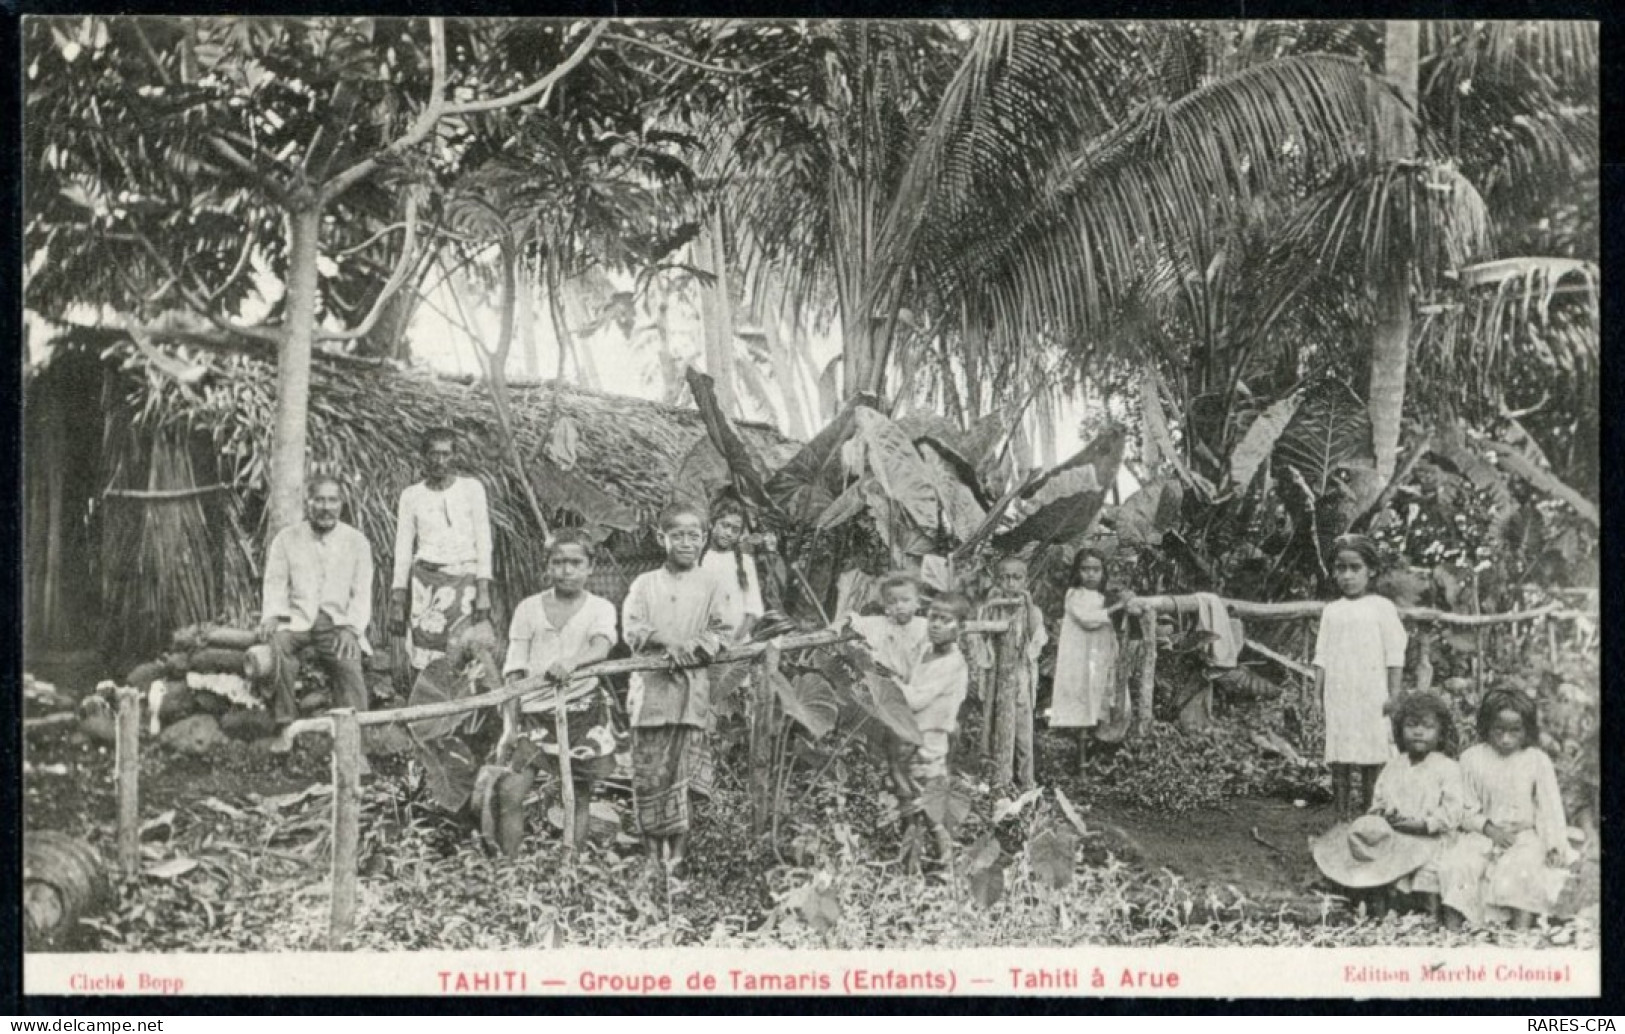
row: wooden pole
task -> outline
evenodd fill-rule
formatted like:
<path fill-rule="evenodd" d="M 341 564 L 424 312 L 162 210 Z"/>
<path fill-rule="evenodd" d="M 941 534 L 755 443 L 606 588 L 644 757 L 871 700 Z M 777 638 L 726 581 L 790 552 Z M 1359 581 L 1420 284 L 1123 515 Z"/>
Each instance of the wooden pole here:
<path fill-rule="evenodd" d="M 770 646 L 756 663 L 752 681 L 752 703 L 749 747 L 750 769 L 751 828 L 754 837 L 761 837 L 769 829 L 774 794 L 772 765 L 774 736 L 777 725 L 776 699 L 771 680 L 779 671 L 780 653 L 778 647 Z"/>
<path fill-rule="evenodd" d="M 118 785 L 117 848 L 120 867 L 126 875 L 133 876 L 140 872 L 139 764 L 141 691 L 134 687 L 119 686 L 117 690 L 117 726 L 115 759 Z"/>
<path fill-rule="evenodd" d="M 328 950 L 339 950 L 353 932 L 357 900 L 360 794 L 361 752 L 361 728 L 354 709 L 345 708 L 331 711 L 333 734 L 333 815 L 330 923 Z"/>
<path fill-rule="evenodd" d="M 1141 610 L 1139 619 L 1143 641 L 1142 662 L 1140 677 L 1138 711 L 1131 733 L 1137 736 L 1149 730 L 1153 721 L 1158 642 L 1157 627 L 1157 610 L 1148 606 Z"/>
<path fill-rule="evenodd" d="M 1024 638 L 1021 632 L 1022 622 L 1011 617 L 1007 630 L 994 636 L 993 735 L 991 758 L 994 786 L 1002 787 L 1014 782 L 1014 752 L 1016 740 L 1016 699 L 1022 674 Z"/>
<path fill-rule="evenodd" d="M 567 717 L 567 705 L 562 695 L 567 686 L 559 685 L 559 703 L 553 708 L 558 750 L 558 756 L 561 785 L 561 807 L 563 811 L 563 832 L 566 856 L 574 854 L 576 840 L 575 817 L 575 789 L 573 784 L 571 751 Z"/>

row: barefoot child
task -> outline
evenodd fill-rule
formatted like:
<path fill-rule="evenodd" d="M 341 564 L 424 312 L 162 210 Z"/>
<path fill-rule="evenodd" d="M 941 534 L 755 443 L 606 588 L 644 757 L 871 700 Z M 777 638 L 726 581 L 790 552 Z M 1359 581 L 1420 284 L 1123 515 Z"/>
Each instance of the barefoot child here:
<path fill-rule="evenodd" d="M 906 679 L 922 646 L 927 640 L 927 619 L 920 615 L 920 596 L 919 585 L 914 576 L 905 572 L 894 572 L 881 581 L 879 593 L 885 614 L 866 616 L 851 615 L 848 620 L 852 628 L 862 635 L 876 660 L 895 676 Z"/>
<path fill-rule="evenodd" d="M 979 617 L 988 620 L 1017 620 L 1023 622 L 1024 657 L 1013 700 L 1001 707 L 999 701 L 991 701 L 993 779 L 1000 785 L 1012 782 L 1023 792 L 1034 785 L 1034 703 L 1037 689 L 1039 656 L 1048 639 L 1041 612 L 1028 593 L 1028 565 L 1021 557 L 1011 556 L 1000 560 L 995 567 L 992 597 L 980 608 Z M 993 651 L 982 645 L 977 654 L 979 666 L 990 673 L 983 678 L 989 694 L 995 687 L 991 673 L 994 663 Z"/>
<path fill-rule="evenodd" d="M 598 778 L 612 770 L 619 743 L 615 700 L 598 679 L 571 680 L 572 671 L 607 658 L 616 635 L 616 612 L 611 602 L 584 590 L 592 568 L 591 544 L 577 529 L 560 529 L 550 545 L 548 563 L 552 587 L 521 602 L 512 617 L 504 675 L 508 683 L 543 672 L 559 691 L 575 698 L 566 707 L 574 801 L 574 848 L 586 840 L 591 802 Z M 511 857 L 523 836 L 523 816 L 519 806 L 532 783 L 528 772 L 521 772 L 520 779 L 501 782 L 502 814 L 498 827 L 499 847 Z M 521 704 L 523 733 L 556 767 L 559 749 L 555 716 L 550 705 L 528 700 Z"/>
<path fill-rule="evenodd" d="M 1570 858 L 1562 799 L 1552 762 L 1539 745 L 1535 703 L 1524 693 L 1503 690 L 1487 694 L 1478 711 L 1477 728 L 1482 741 L 1464 752 L 1460 761 L 1465 803 L 1461 837 L 1440 863 L 1443 906 L 1476 923 L 1511 921 L 1515 928 L 1528 928 L 1535 916 L 1549 914 L 1561 892 Z"/>
<path fill-rule="evenodd" d="M 948 779 L 948 759 L 951 734 L 956 730 L 958 711 L 968 692 L 969 671 L 958 642 L 962 624 L 969 612 L 969 603 L 963 596 L 951 592 L 942 594 L 930 604 L 927 619 L 927 640 L 919 649 L 908 678 L 900 684 L 921 734 L 921 744 L 894 759 L 894 777 L 905 816 L 931 834 L 940 860 L 949 857 L 952 845 L 946 829 L 926 815 L 920 804 L 920 796 L 932 783 Z M 906 782 L 902 777 L 897 760 L 906 764 Z"/>
<path fill-rule="evenodd" d="M 665 654 L 673 664 L 669 669 L 633 673 L 631 693 L 634 799 L 638 825 L 653 858 L 661 860 L 672 875 L 685 876 L 690 824 L 690 790 L 710 796 L 712 769 L 705 737 L 712 724 L 708 668 L 697 666 L 716 654 L 735 636 L 716 579 L 697 567 L 705 536 L 703 515 L 694 507 L 678 506 L 665 511 L 660 525 L 667 558 L 664 566 L 639 576 L 632 584 L 622 610 L 622 632 L 627 645 L 637 654 Z"/>
<path fill-rule="evenodd" d="M 1402 753 L 1384 766 L 1376 782 L 1370 811 L 1360 827 L 1377 833 L 1355 836 L 1351 827 L 1338 826 L 1318 840 L 1314 853 L 1322 872 L 1331 880 L 1352 887 L 1389 887 L 1400 895 L 1418 894 L 1428 912 L 1437 920 L 1440 907 L 1439 856 L 1452 840 L 1462 812 L 1462 790 L 1459 768 L 1449 755 L 1454 745 L 1454 721 L 1445 700 L 1429 692 L 1404 696 L 1395 708 L 1391 721 L 1393 740 Z M 1386 868 L 1373 865 L 1358 853 L 1385 835 L 1370 820 L 1378 819 L 1405 849 L 1392 852 Z M 1414 867 L 1398 873 L 1399 858 L 1416 862 Z"/>
<path fill-rule="evenodd" d="M 709 540 L 699 566 L 714 577 L 721 591 L 729 619 L 736 629 L 735 641 L 746 641 L 764 613 L 761 583 L 755 559 L 743 549 L 743 539 L 748 530 L 748 520 L 743 504 L 732 498 L 722 498 L 713 509 Z"/>
<path fill-rule="evenodd" d="M 1392 757 L 1391 728 L 1386 716 L 1400 690 L 1407 636 L 1392 602 L 1369 591 L 1379 563 L 1376 543 L 1363 535 L 1345 535 L 1334 543 L 1333 576 L 1342 598 L 1327 605 L 1322 614 L 1313 660 L 1324 695 L 1326 758 L 1332 773 L 1334 807 L 1340 821 L 1370 808 L 1377 772 Z M 1360 797 L 1355 799 L 1353 787 L 1356 773 L 1360 776 Z"/>
<path fill-rule="evenodd" d="M 1118 644 L 1106 605 L 1106 557 L 1096 549 L 1082 548 L 1074 558 L 1071 583 L 1067 593 L 1059 634 L 1050 718 L 1051 728 L 1076 729 L 1076 768 L 1079 775 L 1085 772 L 1089 739 L 1094 728 L 1101 722 L 1114 686 Z"/>

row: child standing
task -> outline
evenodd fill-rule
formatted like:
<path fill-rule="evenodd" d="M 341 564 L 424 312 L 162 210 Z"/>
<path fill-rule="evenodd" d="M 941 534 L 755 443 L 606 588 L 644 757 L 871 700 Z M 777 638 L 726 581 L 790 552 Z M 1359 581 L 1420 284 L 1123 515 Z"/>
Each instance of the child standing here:
<path fill-rule="evenodd" d="M 744 551 L 742 540 L 748 529 L 746 512 L 743 505 L 735 499 L 725 498 L 718 501 L 713 510 L 709 540 L 699 566 L 714 577 L 721 591 L 727 614 L 736 631 L 736 641 L 747 640 L 764 613 L 761 585 L 755 558 Z"/>
<path fill-rule="evenodd" d="M 1013 699 L 1007 702 L 989 699 L 993 777 L 998 784 L 1014 783 L 1017 789 L 1025 791 L 1035 785 L 1033 744 L 1034 728 L 1034 705 L 1037 689 L 1039 656 L 1048 639 L 1041 611 L 1033 602 L 1028 589 L 1028 565 L 1021 557 L 1012 556 L 1001 559 L 995 566 L 993 596 L 981 607 L 978 617 L 987 620 L 1015 620 L 1021 623 L 1020 640 L 1024 642 L 1023 660 Z M 994 667 L 993 652 L 984 646 L 977 650 L 978 665 L 987 673 Z M 996 690 L 992 676 L 983 675 L 988 694 Z"/>
<path fill-rule="evenodd" d="M 1462 788 L 1459 768 L 1451 756 L 1455 742 L 1455 724 L 1446 701 L 1432 693 L 1417 693 L 1402 698 L 1394 709 L 1391 722 L 1393 741 L 1402 753 L 1385 764 L 1377 780 L 1368 817 L 1383 820 L 1392 834 L 1426 848 L 1407 855 L 1415 860 L 1415 866 L 1383 882 L 1400 894 L 1418 894 L 1431 915 L 1438 919 L 1440 907 L 1439 856 L 1452 840 L 1462 814 Z M 1339 826 L 1316 843 L 1315 857 L 1323 873 L 1335 881 L 1350 886 L 1376 886 L 1361 879 L 1373 871 L 1351 852 L 1357 841 Z"/>
<path fill-rule="evenodd" d="M 1101 721 L 1115 683 L 1118 643 L 1106 605 L 1106 558 L 1100 551 L 1086 547 L 1076 554 L 1060 627 L 1049 726 L 1077 730 L 1076 770 L 1080 776 L 1085 772 L 1090 735 Z"/>
<path fill-rule="evenodd" d="M 1475 923 L 1510 920 L 1515 928 L 1528 928 L 1535 916 L 1549 913 L 1561 892 L 1570 858 L 1564 809 L 1552 761 L 1538 746 L 1538 728 L 1535 704 L 1526 694 L 1503 690 L 1487 694 L 1478 711 L 1477 729 L 1482 742 L 1464 752 L 1460 761 L 1465 803 L 1461 837 L 1440 863 L 1443 905 Z"/>
<path fill-rule="evenodd" d="M 690 790 L 710 796 L 712 769 L 706 738 L 712 724 L 708 669 L 696 666 L 715 655 L 735 636 L 716 579 L 697 567 L 705 537 L 703 516 L 695 507 L 677 506 L 663 514 L 661 525 L 666 564 L 636 578 L 621 610 L 624 641 L 636 654 L 664 653 L 672 662 L 671 668 L 632 674 L 633 781 L 636 816 L 652 858 L 663 861 L 673 876 L 684 877 L 690 826 Z"/>
<path fill-rule="evenodd" d="M 924 813 L 919 797 L 929 785 L 948 778 L 948 759 L 951 735 L 957 728 L 957 716 L 968 690 L 969 670 L 958 644 L 962 624 L 969 612 L 969 603 L 963 596 L 949 591 L 931 602 L 926 620 L 927 640 L 919 648 L 908 677 L 900 684 L 921 734 L 921 743 L 911 751 L 900 752 L 893 760 L 893 781 L 905 816 L 932 835 L 940 859 L 948 858 L 953 845 L 945 828 Z"/>
<path fill-rule="evenodd" d="M 578 529 L 559 529 L 550 546 L 548 564 L 552 587 L 521 602 L 512 616 L 504 675 L 509 683 L 544 672 L 558 692 L 572 698 L 565 711 L 574 795 L 574 844 L 577 848 L 586 838 L 592 798 L 598 778 L 613 768 L 615 755 L 625 735 L 619 732 L 614 698 L 599 679 L 571 680 L 574 670 L 607 658 L 616 636 L 616 613 L 612 603 L 584 589 L 592 568 L 591 543 Z M 498 827 L 499 847 L 511 857 L 523 836 L 522 802 L 532 782 L 527 771 L 518 780 L 502 782 L 502 814 Z M 521 704 L 523 734 L 556 766 L 560 748 L 552 705 L 527 700 Z"/>
<path fill-rule="evenodd" d="M 920 586 L 912 574 L 896 571 L 882 580 L 879 593 L 884 609 L 884 614 L 865 616 L 853 615 L 848 618 L 851 627 L 864 638 L 876 660 L 892 674 L 906 680 L 923 644 L 928 640 L 928 621 L 920 615 Z"/>
<path fill-rule="evenodd" d="M 1379 555 L 1374 541 L 1362 535 L 1345 535 L 1334 543 L 1333 575 L 1342 598 L 1327 605 L 1322 614 L 1313 660 L 1324 695 L 1326 758 L 1332 772 L 1334 807 L 1340 820 L 1370 809 L 1377 774 L 1393 753 L 1387 714 L 1400 690 L 1407 636 L 1392 602 L 1369 591 L 1377 571 Z M 1352 796 L 1356 771 L 1361 775 L 1360 798 Z"/>

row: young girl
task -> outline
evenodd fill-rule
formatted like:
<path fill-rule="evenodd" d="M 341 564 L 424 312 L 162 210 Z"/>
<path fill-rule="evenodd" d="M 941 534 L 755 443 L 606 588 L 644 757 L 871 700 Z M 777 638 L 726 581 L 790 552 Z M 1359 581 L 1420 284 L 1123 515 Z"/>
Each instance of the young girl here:
<path fill-rule="evenodd" d="M 1512 690 L 1487 693 L 1477 715 L 1477 729 L 1482 742 L 1465 751 L 1460 760 L 1465 805 L 1461 836 L 1441 861 L 1442 900 L 1445 907 L 1476 923 L 1510 920 L 1515 928 L 1528 928 L 1535 915 L 1549 914 L 1562 888 L 1570 858 L 1563 804 L 1552 761 L 1539 747 L 1535 703 L 1526 695 Z"/>
<path fill-rule="evenodd" d="M 742 549 L 742 540 L 748 529 L 747 516 L 743 504 L 730 497 L 724 497 L 717 502 L 713 511 L 708 545 L 700 563 L 701 569 L 713 575 L 718 583 L 730 620 L 736 627 L 736 641 L 747 640 L 764 613 L 761 585 L 755 558 Z"/>
<path fill-rule="evenodd" d="M 1392 602 L 1369 591 L 1378 566 L 1378 552 L 1374 541 L 1362 535 L 1346 535 L 1334 543 L 1333 575 L 1342 598 L 1327 605 L 1322 614 L 1313 661 L 1324 693 L 1326 759 L 1332 771 L 1334 805 L 1339 821 L 1370 809 L 1377 774 L 1393 753 L 1387 714 L 1400 689 L 1407 636 Z M 1356 800 L 1352 790 L 1356 771 L 1361 775 L 1360 797 Z"/>
<path fill-rule="evenodd" d="M 624 740 L 614 699 L 599 679 L 571 680 L 574 670 L 607 658 L 616 637 L 616 612 L 612 603 L 584 589 L 592 568 L 591 543 L 578 529 L 559 529 L 550 545 L 548 563 L 552 587 L 521 602 L 512 617 L 504 675 L 508 682 L 543 673 L 560 689 L 575 698 L 565 708 L 574 793 L 574 847 L 579 847 L 587 835 L 590 805 L 598 778 L 613 770 L 615 753 Z M 517 806 L 531 785 L 528 771 L 521 778 L 501 785 L 503 813 L 498 829 L 499 847 L 510 857 L 516 852 L 523 834 L 523 814 Z M 559 747 L 552 701 L 522 703 L 524 735 L 557 767 Z"/>
<path fill-rule="evenodd" d="M 1430 848 L 1425 861 L 1417 870 L 1400 878 L 1392 888 L 1400 894 L 1417 894 L 1431 915 L 1438 919 L 1440 906 L 1439 855 L 1453 839 L 1462 815 L 1463 797 L 1459 766 L 1451 757 L 1456 747 L 1455 723 L 1446 700 L 1429 692 L 1404 696 L 1393 710 L 1391 723 L 1394 742 L 1401 754 L 1386 763 L 1376 781 L 1369 813 L 1382 817 L 1397 834 L 1425 840 Z"/>
<path fill-rule="evenodd" d="M 1065 598 L 1065 612 L 1060 624 L 1050 719 L 1050 727 L 1077 729 L 1077 770 L 1080 775 L 1085 771 L 1089 738 L 1103 717 L 1114 685 L 1118 643 L 1106 605 L 1106 557 L 1093 548 L 1084 548 L 1074 558 L 1071 583 Z"/>

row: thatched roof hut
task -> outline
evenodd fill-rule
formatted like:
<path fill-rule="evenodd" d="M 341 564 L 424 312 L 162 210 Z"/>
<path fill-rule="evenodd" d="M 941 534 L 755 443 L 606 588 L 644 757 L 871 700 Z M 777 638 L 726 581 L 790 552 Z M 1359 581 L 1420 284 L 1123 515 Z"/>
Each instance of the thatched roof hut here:
<path fill-rule="evenodd" d="M 275 365 L 264 352 L 193 337 L 138 345 L 122 332 L 75 329 L 53 343 L 50 361 L 30 379 L 26 392 L 27 641 L 34 650 L 99 645 L 104 653 L 126 657 L 150 651 L 175 628 L 205 619 L 245 619 L 257 612 L 275 380 Z M 314 363 L 308 440 L 311 472 L 337 475 L 349 487 L 347 516 L 372 542 L 377 563 L 377 613 L 383 614 L 398 494 L 418 476 L 418 435 L 431 426 L 450 426 L 462 439 L 465 468 L 484 482 L 492 504 L 498 611 L 542 587 L 541 537 L 512 465 L 504 463 L 487 386 L 339 357 L 319 356 Z M 671 499 L 678 468 L 705 432 L 697 411 L 554 384 L 511 387 L 516 436 L 538 497 L 553 525 L 580 523 L 582 512 L 612 529 L 593 588 L 618 600 L 632 575 L 656 562 L 648 529 L 657 511 Z M 768 456 L 782 456 L 787 441 L 768 426 L 745 424 L 743 433 Z"/>

